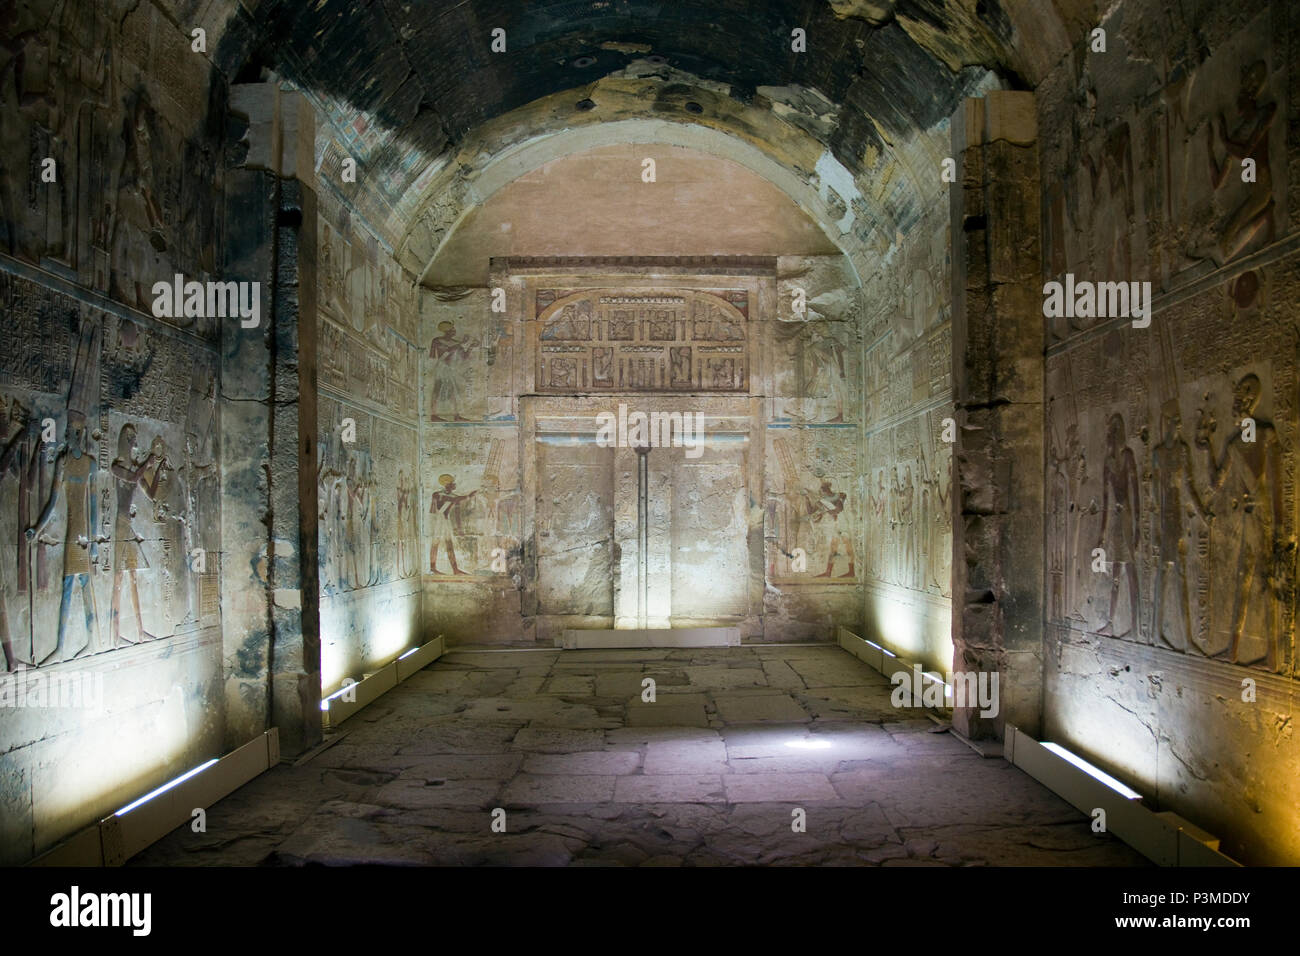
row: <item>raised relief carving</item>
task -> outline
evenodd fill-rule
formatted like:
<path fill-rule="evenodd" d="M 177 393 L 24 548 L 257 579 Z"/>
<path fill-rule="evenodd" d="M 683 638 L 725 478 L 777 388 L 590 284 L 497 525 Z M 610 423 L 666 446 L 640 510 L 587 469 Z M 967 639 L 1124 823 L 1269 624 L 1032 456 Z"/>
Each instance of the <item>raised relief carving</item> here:
<path fill-rule="evenodd" d="M 48 656 L 34 663 L 43 663 L 51 658 L 62 660 L 78 656 L 95 642 L 98 617 L 91 582 L 92 567 L 97 559 L 100 541 L 97 532 L 96 462 L 88 446 L 87 427 L 83 413 L 68 411 L 68 436 L 66 445 L 58 453 L 50 498 L 36 524 L 29 531 L 29 537 L 37 543 L 53 546 L 63 544 L 62 591 L 56 645 Z M 80 600 L 85 626 L 85 638 L 74 653 L 67 653 L 66 640 L 73 595 Z M 51 526 L 57 506 L 63 507 L 63 540 L 53 537 Z"/>
<path fill-rule="evenodd" d="M 838 328 L 840 323 L 824 321 L 810 321 L 805 323 L 782 323 L 777 326 L 777 334 L 785 338 L 785 354 L 795 373 L 794 389 L 798 397 L 789 399 L 784 403 L 785 418 L 805 422 L 843 423 L 846 407 L 851 407 L 853 389 L 849 386 L 848 373 L 852 366 L 852 359 L 845 332 Z"/>
<path fill-rule="evenodd" d="M 1084 487 L 1089 484 L 1087 461 L 1072 393 L 1067 390 L 1063 397 L 1049 399 L 1049 445 L 1048 458 L 1050 471 L 1048 489 L 1050 514 L 1048 555 L 1049 619 L 1083 621 L 1078 605 L 1080 567 L 1075 557 L 1079 554 L 1084 523 Z M 1069 411 L 1062 412 L 1062 405 Z"/>
<path fill-rule="evenodd" d="M 465 379 L 469 371 L 470 344 L 467 337 L 458 337 L 454 322 L 444 320 L 438 324 L 438 334 L 431 341 L 428 353 L 432 371 L 432 388 L 429 420 L 437 422 L 446 421 L 469 421 L 462 413 L 465 409 Z"/>
<path fill-rule="evenodd" d="M 1226 523 L 1218 539 L 1235 559 L 1224 566 L 1235 568 L 1228 646 L 1218 654 L 1233 663 L 1252 664 L 1262 660 L 1268 669 L 1277 670 L 1282 656 L 1280 597 L 1289 581 L 1293 587 L 1294 541 L 1285 537 L 1281 480 L 1281 451 L 1275 429 L 1271 421 L 1255 417 L 1263 386 L 1258 376 L 1249 372 L 1233 385 L 1232 415 L 1236 426 L 1216 462 L 1211 458 L 1212 482 L 1207 496 L 1215 524 Z M 1262 634 L 1262 648 L 1243 653 L 1242 638 Z M 1199 443 L 1204 455 L 1214 455 L 1209 440 Z M 1248 440 L 1243 423 L 1249 420 L 1254 433 Z"/>
<path fill-rule="evenodd" d="M 860 522 L 853 494 L 857 455 L 837 429 L 828 429 L 820 436 L 801 431 L 788 436 L 770 438 L 771 456 L 778 469 L 769 479 L 767 513 L 768 579 L 790 583 L 856 583 L 858 576 L 857 549 L 855 542 L 860 532 Z"/>
<path fill-rule="evenodd" d="M 317 470 L 318 520 L 318 560 L 322 591 L 329 596 L 374 587 L 417 576 L 420 572 L 416 472 L 417 436 L 414 429 L 329 398 L 322 398 Z"/>
<path fill-rule="evenodd" d="M 1274 235 L 1274 211 L 1273 183 L 1270 165 L 1270 132 L 1278 111 L 1277 104 L 1269 97 L 1267 65 L 1262 61 L 1257 61 L 1241 68 L 1235 115 L 1231 125 L 1222 111 L 1206 125 L 1210 181 L 1217 197 L 1228 206 L 1226 214 L 1216 226 L 1217 241 L 1195 251 L 1194 258 L 1210 258 L 1217 266 L 1237 256 L 1258 237 L 1269 243 Z M 1254 181 L 1243 183 L 1242 170 L 1245 161 L 1254 163 Z M 1217 159 L 1221 148 L 1223 159 Z"/>
<path fill-rule="evenodd" d="M 1195 485 L 1191 449 L 1183 435 L 1181 411 L 1177 399 L 1170 399 L 1161 408 L 1160 441 L 1152 451 L 1152 468 L 1157 499 L 1156 518 L 1156 573 L 1154 585 L 1153 628 L 1156 637 L 1171 649 L 1186 651 L 1190 643 L 1202 653 L 1207 652 L 1194 626 L 1195 582 L 1190 564 L 1189 527 L 1193 519 L 1206 520 L 1206 510 Z"/>
<path fill-rule="evenodd" d="M 477 494 L 477 489 L 464 494 L 457 494 L 455 477 L 450 474 L 443 474 L 438 477 L 439 488 L 432 493 L 430 503 L 430 538 L 429 572 L 438 574 L 438 557 L 440 549 L 445 546 L 450 575 L 459 576 L 467 574 L 457 564 L 455 545 L 457 534 L 456 523 L 452 518 L 459 517 L 460 505 L 469 501 Z"/>
<path fill-rule="evenodd" d="M 864 477 L 866 553 L 869 578 L 881 584 L 948 597 L 951 593 L 952 531 L 951 497 L 952 481 L 952 446 L 938 440 L 943 415 L 928 411 L 868 436 L 865 451 L 867 461 L 890 463 L 874 465 Z"/>
<path fill-rule="evenodd" d="M 1049 620 L 1104 637 L 1154 644 L 1168 650 L 1286 674 L 1294 622 L 1296 544 L 1292 518 L 1296 488 L 1290 445 L 1272 415 L 1294 411 L 1295 370 L 1260 362 L 1226 371 L 1218 345 L 1194 335 L 1176 348 L 1177 332 L 1161 329 L 1124 356 L 1129 364 L 1116 366 L 1114 376 L 1098 373 L 1112 349 L 1077 348 L 1054 359 L 1050 371 L 1048 485 Z M 1237 323 L 1252 319 L 1260 294 L 1259 276 L 1247 272 L 1222 289 L 1223 301 Z M 1223 315 L 1199 310 L 1187 322 L 1223 321 Z M 1088 459 L 1101 460 L 1100 477 Z M 1075 388 L 1086 368 L 1088 384 Z M 1075 402 L 1088 410 L 1076 417 Z"/>
<path fill-rule="evenodd" d="M 424 570 L 442 579 L 463 581 L 487 575 L 506 575 L 509 571 L 507 556 L 518 549 L 522 531 L 521 501 L 512 442 L 498 438 L 488 438 L 486 455 L 469 435 L 465 440 L 444 448 L 438 458 L 448 469 L 434 477 L 428 510 L 429 562 Z M 463 484 L 476 482 L 478 486 L 463 490 Z"/>
<path fill-rule="evenodd" d="M 1135 456 L 1128 446 L 1123 415 L 1115 413 L 1107 421 L 1106 452 L 1102 467 L 1101 531 L 1096 547 L 1104 551 L 1105 572 L 1110 580 L 1109 607 L 1104 624 L 1098 633 L 1108 636 L 1124 637 L 1137 629 L 1139 610 L 1139 585 L 1137 548 L 1140 531 L 1140 496 Z M 1125 609 L 1122 616 L 1118 613 L 1121 606 Z"/>
<path fill-rule="evenodd" d="M 111 617 L 113 645 L 154 639 L 154 635 L 145 630 L 139 591 L 139 574 L 151 567 L 141 543 L 146 540 L 137 527 L 137 495 L 151 505 L 157 494 L 158 486 L 170 466 L 161 437 L 155 438 L 147 454 L 140 453 L 136 426 L 128 422 L 122 426 L 118 436 L 116 456 L 110 470 L 116 482 L 116 502 L 113 542 L 114 551 Z M 136 641 L 123 636 L 120 617 L 120 602 L 122 589 L 129 586 L 135 618 Z"/>
<path fill-rule="evenodd" d="M 748 294 L 743 291 L 708 293 L 685 290 L 620 292 L 608 290 L 572 293 L 549 289 L 537 292 L 537 343 L 535 357 L 537 390 L 543 393 L 610 390 L 742 392 L 748 390 L 747 318 Z"/>

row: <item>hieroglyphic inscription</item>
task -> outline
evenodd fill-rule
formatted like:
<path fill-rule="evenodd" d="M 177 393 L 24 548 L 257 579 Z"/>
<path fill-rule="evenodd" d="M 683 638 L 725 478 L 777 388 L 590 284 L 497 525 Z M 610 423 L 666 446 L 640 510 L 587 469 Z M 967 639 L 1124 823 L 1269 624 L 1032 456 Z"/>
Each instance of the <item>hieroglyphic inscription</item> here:
<path fill-rule="evenodd" d="M 575 293 L 544 289 L 538 292 L 536 367 L 538 391 L 551 393 L 584 390 L 693 391 L 746 391 L 749 380 L 747 348 L 748 293 L 743 290 L 709 293 L 688 290 L 621 292 L 603 290 Z"/>

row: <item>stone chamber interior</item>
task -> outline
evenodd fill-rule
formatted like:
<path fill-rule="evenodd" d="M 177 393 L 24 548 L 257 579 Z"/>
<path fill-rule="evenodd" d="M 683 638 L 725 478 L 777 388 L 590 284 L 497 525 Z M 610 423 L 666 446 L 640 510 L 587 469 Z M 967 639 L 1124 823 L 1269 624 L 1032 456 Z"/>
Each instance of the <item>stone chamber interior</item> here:
<path fill-rule="evenodd" d="M 0 12 L 0 640 L 0 864 L 32 862 L 167 781 L 276 729 L 283 762 L 142 854 L 145 862 L 1145 864 L 1148 860 L 1001 756 L 1010 739 L 1055 742 L 1220 840 L 1220 852 L 1246 865 L 1300 865 L 1300 758 L 1295 631 L 1300 319 L 1300 6 L 1287 0 L 704 0 L 692 1 L 17 0 Z M 445 655 L 343 724 L 328 727 L 322 700 L 440 636 Z M 997 707 L 961 700 L 900 709 L 888 660 L 913 662 L 948 683 L 996 676 Z M 495 842 L 483 821 L 497 807 L 521 820 Z M 732 647 L 649 646 L 722 633 Z M 883 675 L 842 649 L 870 642 Z M 788 823 L 808 806 L 808 841 Z M 648 646 L 601 649 L 639 632 Z"/>

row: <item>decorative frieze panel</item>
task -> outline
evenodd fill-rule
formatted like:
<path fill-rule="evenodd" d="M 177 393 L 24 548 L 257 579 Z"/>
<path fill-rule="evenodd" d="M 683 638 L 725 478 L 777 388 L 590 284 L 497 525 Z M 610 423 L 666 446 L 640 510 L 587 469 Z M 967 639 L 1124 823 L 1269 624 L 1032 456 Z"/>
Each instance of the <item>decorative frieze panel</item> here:
<path fill-rule="evenodd" d="M 537 291 L 535 361 L 537 392 L 552 394 L 597 391 L 682 392 L 746 392 L 749 387 L 748 331 L 749 291 L 741 289 L 714 293 L 689 290 L 580 291 L 545 289 Z"/>

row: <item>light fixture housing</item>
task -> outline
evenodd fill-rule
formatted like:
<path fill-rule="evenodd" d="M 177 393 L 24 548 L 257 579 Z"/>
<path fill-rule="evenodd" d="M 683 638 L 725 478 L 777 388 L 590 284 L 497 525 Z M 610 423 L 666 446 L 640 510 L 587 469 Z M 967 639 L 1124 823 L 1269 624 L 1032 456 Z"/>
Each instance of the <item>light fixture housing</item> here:
<path fill-rule="evenodd" d="M 1088 762 L 1079 756 L 1052 742 L 1042 742 L 1040 746 L 1054 753 L 1115 791 L 1130 800 L 1141 800 L 1141 794 L 1121 782 Z"/>
<path fill-rule="evenodd" d="M 121 817 L 136 808 L 214 765 L 218 762 L 218 758 L 213 758 L 166 783 L 115 812 L 114 816 Z"/>

